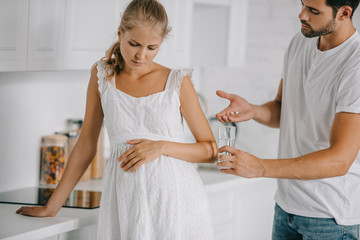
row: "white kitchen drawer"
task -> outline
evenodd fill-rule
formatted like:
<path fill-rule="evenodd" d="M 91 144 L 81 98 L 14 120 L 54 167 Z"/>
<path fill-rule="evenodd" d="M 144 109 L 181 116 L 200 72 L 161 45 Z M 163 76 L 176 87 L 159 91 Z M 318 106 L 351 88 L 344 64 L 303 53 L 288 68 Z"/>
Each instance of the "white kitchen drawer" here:
<path fill-rule="evenodd" d="M 215 240 L 231 240 L 235 239 L 234 230 L 234 222 L 232 221 L 230 222 L 228 222 L 217 225 L 214 226 L 215 238 Z"/>
<path fill-rule="evenodd" d="M 235 195 L 233 191 L 220 191 L 217 193 L 211 194 L 209 197 L 211 212 L 214 226 L 219 225 L 220 225 L 225 222 L 228 222 L 234 220 L 235 214 L 234 209 Z"/>

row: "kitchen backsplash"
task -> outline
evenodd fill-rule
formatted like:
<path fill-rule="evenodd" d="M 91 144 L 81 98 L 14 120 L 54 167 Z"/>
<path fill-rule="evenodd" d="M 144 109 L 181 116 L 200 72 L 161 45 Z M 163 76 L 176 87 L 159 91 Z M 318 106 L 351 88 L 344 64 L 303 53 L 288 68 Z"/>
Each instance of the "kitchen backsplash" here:
<path fill-rule="evenodd" d="M 37 185 L 39 181 L 40 159 L 40 145 L 42 136 L 52 134 L 56 131 L 60 132 L 66 130 L 66 119 L 71 118 L 83 118 L 85 112 L 86 90 L 90 74 L 90 71 L 62 71 L 58 72 L 24 72 L 0 73 L 0 151 L 1 155 L 0 160 L 0 191 L 17 188 Z"/>

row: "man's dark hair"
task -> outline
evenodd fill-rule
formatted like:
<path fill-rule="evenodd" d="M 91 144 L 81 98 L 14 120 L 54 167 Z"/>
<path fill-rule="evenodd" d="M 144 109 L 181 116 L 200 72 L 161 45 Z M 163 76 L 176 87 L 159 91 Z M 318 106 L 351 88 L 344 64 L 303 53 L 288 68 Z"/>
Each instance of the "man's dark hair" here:
<path fill-rule="evenodd" d="M 326 0 L 326 4 L 331 7 L 332 7 L 334 15 L 335 18 L 339 9 L 344 6 L 350 6 L 352 9 L 352 13 L 350 17 L 351 18 L 352 18 L 355 11 L 355 10 L 359 4 L 359 2 L 360 0 Z"/>

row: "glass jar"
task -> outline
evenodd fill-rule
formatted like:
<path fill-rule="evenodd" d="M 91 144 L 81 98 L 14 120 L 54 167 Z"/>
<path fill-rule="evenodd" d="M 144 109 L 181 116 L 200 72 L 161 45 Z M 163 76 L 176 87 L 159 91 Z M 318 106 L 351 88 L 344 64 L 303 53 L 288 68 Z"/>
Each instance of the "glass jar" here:
<path fill-rule="evenodd" d="M 40 184 L 58 184 L 63 174 L 63 173 L 67 159 L 67 144 L 68 138 L 63 135 L 50 135 L 42 137 L 41 150 L 41 167 L 40 180 Z"/>
<path fill-rule="evenodd" d="M 69 119 L 67 120 L 68 134 L 68 138 L 69 136 L 68 142 L 69 148 L 68 146 L 69 152 L 68 154 L 70 155 L 79 137 L 83 123 L 83 120 L 81 119 Z M 91 165 L 89 165 L 89 166 L 84 173 L 81 178 L 80 181 L 86 181 L 90 180 L 91 176 Z"/>
<path fill-rule="evenodd" d="M 83 123 L 83 120 L 81 119 L 67 119 L 67 123 L 68 129 L 70 132 L 73 131 L 77 131 L 79 132 L 82 127 Z"/>

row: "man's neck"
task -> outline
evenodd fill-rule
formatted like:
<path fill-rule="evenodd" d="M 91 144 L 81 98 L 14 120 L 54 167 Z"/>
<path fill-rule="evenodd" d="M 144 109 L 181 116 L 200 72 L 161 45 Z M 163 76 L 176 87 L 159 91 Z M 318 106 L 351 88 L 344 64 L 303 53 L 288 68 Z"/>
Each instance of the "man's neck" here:
<path fill-rule="evenodd" d="M 347 23 L 345 23 L 340 26 L 337 27 L 334 32 L 331 33 L 326 35 L 320 36 L 318 42 L 318 49 L 321 51 L 326 51 L 336 47 L 342 44 L 343 43 L 354 34 L 356 30 L 353 25 L 351 20 Z"/>

